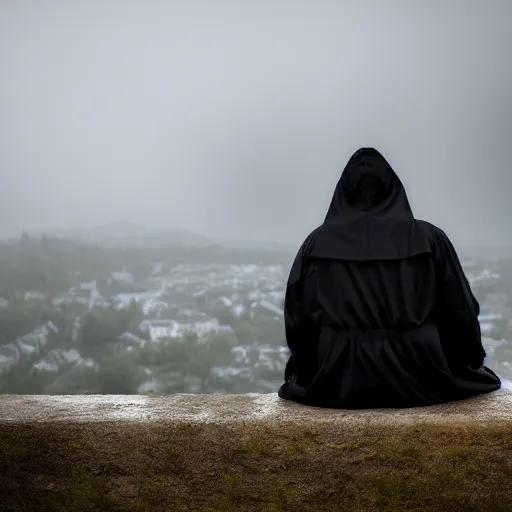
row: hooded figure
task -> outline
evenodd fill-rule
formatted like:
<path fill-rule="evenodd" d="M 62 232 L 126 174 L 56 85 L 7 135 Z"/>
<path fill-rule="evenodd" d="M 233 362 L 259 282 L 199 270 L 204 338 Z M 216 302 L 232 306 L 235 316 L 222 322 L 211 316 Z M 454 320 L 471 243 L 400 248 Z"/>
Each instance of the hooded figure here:
<path fill-rule="evenodd" d="M 445 233 L 433 225 L 414 218 L 402 183 L 382 155 L 374 149 L 360 149 L 350 159 L 338 183 L 324 223 L 308 236 L 295 258 L 288 281 L 285 300 L 285 325 L 287 342 L 291 353 L 285 372 L 285 382 L 279 390 L 279 397 L 309 405 L 346 408 L 407 407 L 430 405 L 466 398 L 499 389 L 501 384 L 495 373 L 483 366 L 486 355 L 482 345 L 478 318 L 479 306 L 473 295 L 454 248 Z"/>

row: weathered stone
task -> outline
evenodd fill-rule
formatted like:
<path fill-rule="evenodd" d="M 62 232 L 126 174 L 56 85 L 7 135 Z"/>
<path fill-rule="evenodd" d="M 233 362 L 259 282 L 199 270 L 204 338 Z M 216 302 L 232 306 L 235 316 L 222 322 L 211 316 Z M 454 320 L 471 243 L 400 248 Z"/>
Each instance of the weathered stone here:
<path fill-rule="evenodd" d="M 436 407 L 398 410 L 347 411 L 310 408 L 280 400 L 275 394 L 263 395 L 82 396 L 0 396 L 0 510 L 40 511 L 198 511 L 323 511 L 457 511 L 484 510 L 488 512 L 512 511 L 512 393 L 499 392 L 469 400 Z"/>

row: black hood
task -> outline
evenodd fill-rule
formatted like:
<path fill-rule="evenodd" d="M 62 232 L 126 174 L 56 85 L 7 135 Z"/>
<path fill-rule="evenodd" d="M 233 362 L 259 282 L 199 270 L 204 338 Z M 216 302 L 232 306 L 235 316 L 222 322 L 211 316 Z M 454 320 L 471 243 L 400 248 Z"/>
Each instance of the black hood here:
<path fill-rule="evenodd" d="M 362 148 L 355 153 L 348 162 L 336 187 L 326 218 L 326 222 L 334 222 L 338 219 L 344 220 L 346 216 L 356 213 L 365 212 L 375 215 L 390 215 L 411 220 L 413 216 L 405 190 L 399 178 L 383 156 L 376 150 L 372 148 Z"/>
<path fill-rule="evenodd" d="M 430 243 L 419 223 L 415 221 L 404 187 L 397 175 L 383 156 L 374 148 L 362 148 L 355 152 L 348 162 L 337 185 L 324 222 L 317 230 L 310 256 L 356 260 L 385 259 L 398 259 L 424 253 L 430 252 Z"/>

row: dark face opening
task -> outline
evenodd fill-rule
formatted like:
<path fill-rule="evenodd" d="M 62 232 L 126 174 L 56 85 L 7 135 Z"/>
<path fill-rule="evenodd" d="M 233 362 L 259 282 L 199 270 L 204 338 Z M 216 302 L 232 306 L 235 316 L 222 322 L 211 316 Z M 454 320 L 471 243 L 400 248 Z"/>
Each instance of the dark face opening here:
<path fill-rule="evenodd" d="M 392 188 L 388 186 L 375 176 L 363 176 L 358 182 L 354 190 L 346 190 L 346 199 L 352 207 L 364 210 L 369 210 L 379 205 L 388 197 L 391 192 Z"/>
<path fill-rule="evenodd" d="M 352 207 L 365 210 L 370 209 L 378 205 L 382 202 L 392 193 L 394 180 L 394 174 L 385 159 L 375 150 L 359 150 L 352 157 L 343 173 L 341 180 L 346 199 Z"/>

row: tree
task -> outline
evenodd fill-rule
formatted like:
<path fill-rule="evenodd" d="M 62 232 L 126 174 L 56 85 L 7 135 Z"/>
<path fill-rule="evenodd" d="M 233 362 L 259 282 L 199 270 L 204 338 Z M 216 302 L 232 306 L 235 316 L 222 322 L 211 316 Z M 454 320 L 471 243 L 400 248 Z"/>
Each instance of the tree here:
<path fill-rule="evenodd" d="M 52 306 L 47 302 L 43 300 L 34 300 L 14 299 L 8 302 L 7 307 L 0 309 L 0 332 L 4 341 L 8 343 L 14 341 L 19 337 L 29 333 L 36 328 L 49 321 L 58 322 L 62 316 L 62 312 Z"/>
<path fill-rule="evenodd" d="M 226 331 L 212 334 L 204 341 L 204 345 L 208 346 L 210 353 L 215 354 L 214 358 L 215 362 L 223 362 L 228 363 L 233 347 L 238 346 L 238 339 L 233 331 Z"/>
<path fill-rule="evenodd" d="M 42 387 L 39 379 L 37 373 L 31 371 L 37 360 L 37 356 L 33 356 L 26 356 L 16 364 L 12 366 L 6 371 L 4 373 L 0 373 L 0 394 L 40 394 L 42 391 Z"/>
<path fill-rule="evenodd" d="M 103 394 L 136 394 L 139 386 L 142 381 L 137 365 L 133 362 L 131 358 L 124 354 L 119 354 L 114 357 L 111 357 L 104 360 L 101 366 L 98 378 Z"/>
<path fill-rule="evenodd" d="M 93 357 L 99 357 L 103 351 L 107 349 L 117 342 L 120 335 L 128 330 L 132 326 L 138 325 L 143 315 L 135 301 L 132 301 L 129 308 L 119 309 L 113 307 L 92 309 L 82 319 L 78 339 L 78 344 L 84 354 Z"/>

